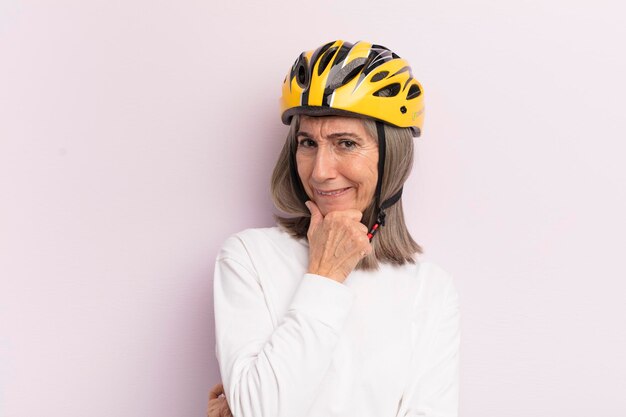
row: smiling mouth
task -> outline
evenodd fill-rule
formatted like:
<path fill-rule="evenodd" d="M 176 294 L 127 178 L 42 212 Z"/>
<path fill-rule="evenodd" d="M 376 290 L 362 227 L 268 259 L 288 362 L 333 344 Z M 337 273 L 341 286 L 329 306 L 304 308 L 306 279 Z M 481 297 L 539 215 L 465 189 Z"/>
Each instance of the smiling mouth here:
<path fill-rule="evenodd" d="M 340 189 L 324 191 L 316 189 L 315 188 L 315 193 L 321 196 L 328 197 L 334 197 L 339 196 L 343 194 L 351 188 L 349 187 Z"/>

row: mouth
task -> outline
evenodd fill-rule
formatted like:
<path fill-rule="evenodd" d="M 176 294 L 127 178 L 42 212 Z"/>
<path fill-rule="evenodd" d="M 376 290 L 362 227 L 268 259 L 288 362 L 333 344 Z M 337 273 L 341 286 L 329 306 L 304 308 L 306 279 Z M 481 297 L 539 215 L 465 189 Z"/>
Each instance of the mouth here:
<path fill-rule="evenodd" d="M 346 193 L 351 187 L 348 187 L 339 189 L 331 190 L 324 190 L 314 189 L 316 194 L 320 196 L 327 197 L 337 197 L 342 195 Z"/>

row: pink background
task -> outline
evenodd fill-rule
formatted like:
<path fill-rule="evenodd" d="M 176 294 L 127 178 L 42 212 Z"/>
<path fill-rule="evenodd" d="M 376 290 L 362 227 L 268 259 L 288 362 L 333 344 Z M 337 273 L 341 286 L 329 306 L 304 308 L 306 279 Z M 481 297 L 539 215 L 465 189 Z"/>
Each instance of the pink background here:
<path fill-rule="evenodd" d="M 163 417 L 204 415 L 208 388 L 219 380 L 213 336 L 212 271 L 216 251 L 227 236 L 246 227 L 271 226 L 273 208 L 268 195 L 269 175 L 287 129 L 279 123 L 277 101 L 282 79 L 298 53 L 337 38 L 370 40 L 390 47 L 413 64 L 414 74 L 424 83 L 427 102 L 425 134 L 418 142 L 417 165 L 404 194 L 409 224 L 428 257 L 454 274 L 461 296 L 463 320 L 461 415 L 474 417 L 587 416 L 626 416 L 626 267 L 624 100 L 626 96 L 623 5 L 607 1 L 404 1 L 298 2 L 190 1 L 1 1 L 0 11 L 0 417 L 53 417 Z"/>

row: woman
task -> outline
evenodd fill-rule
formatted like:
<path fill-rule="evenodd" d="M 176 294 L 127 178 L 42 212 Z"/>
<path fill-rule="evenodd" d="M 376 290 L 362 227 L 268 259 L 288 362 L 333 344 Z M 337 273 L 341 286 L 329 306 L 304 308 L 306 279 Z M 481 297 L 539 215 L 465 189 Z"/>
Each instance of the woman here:
<path fill-rule="evenodd" d="M 281 103 L 283 122 L 291 126 L 272 176 L 272 193 L 276 206 L 290 217 L 278 217 L 279 227 L 247 230 L 228 238 L 217 258 L 214 280 L 216 332 L 216 350 L 228 404 L 235 417 L 376 416 L 457 416 L 459 319 L 457 295 L 449 275 L 435 265 L 416 261 L 421 250 L 406 229 L 402 207 L 402 187 L 409 174 L 413 158 L 413 137 L 420 134 L 423 121 L 423 101 L 421 85 L 413 78 L 409 64 L 387 48 L 369 43 L 336 41 L 300 55 L 284 80 Z M 227 407 L 218 389 L 211 395 Z"/>

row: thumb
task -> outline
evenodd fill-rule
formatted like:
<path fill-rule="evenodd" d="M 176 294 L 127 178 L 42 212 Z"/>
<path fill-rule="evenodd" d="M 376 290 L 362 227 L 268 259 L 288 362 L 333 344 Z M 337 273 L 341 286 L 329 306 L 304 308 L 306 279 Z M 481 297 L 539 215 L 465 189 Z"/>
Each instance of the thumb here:
<path fill-rule="evenodd" d="M 210 391 L 209 396 L 210 399 L 214 399 L 218 398 L 221 394 L 224 394 L 223 384 L 219 383 L 212 387 Z"/>
<path fill-rule="evenodd" d="M 311 219 L 310 223 L 309 230 L 316 227 L 323 220 L 323 216 L 317 205 L 312 201 L 308 200 L 305 204 L 309 210 L 311 214 Z"/>

